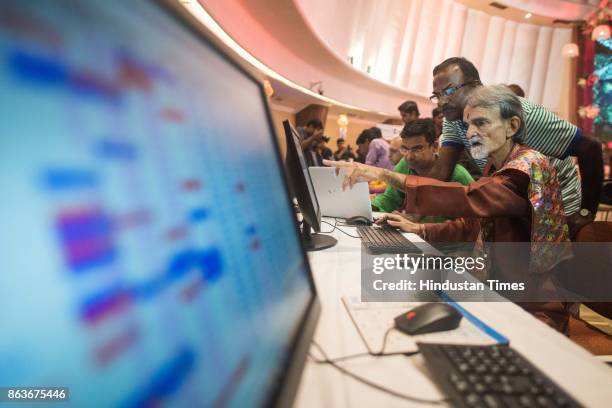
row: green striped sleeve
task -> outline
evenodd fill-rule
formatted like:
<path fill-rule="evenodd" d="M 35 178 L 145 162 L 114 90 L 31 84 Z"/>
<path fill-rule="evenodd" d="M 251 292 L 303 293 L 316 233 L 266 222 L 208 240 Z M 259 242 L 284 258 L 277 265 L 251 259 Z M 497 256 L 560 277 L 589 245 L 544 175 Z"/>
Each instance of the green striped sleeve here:
<path fill-rule="evenodd" d="M 564 158 L 575 139 L 579 137 L 579 132 L 577 127 L 571 123 L 561 118 L 539 105 L 533 103 L 525 99 L 521 98 L 525 119 L 525 129 L 522 136 L 523 143 L 545 155 L 557 158 Z"/>
<path fill-rule="evenodd" d="M 565 213 L 567 215 L 571 215 L 579 211 L 581 206 L 581 186 L 579 177 L 577 167 L 572 158 L 569 157 L 563 160 L 555 159 L 550 159 L 550 164 L 556 168 L 558 178 L 562 195 Z"/>

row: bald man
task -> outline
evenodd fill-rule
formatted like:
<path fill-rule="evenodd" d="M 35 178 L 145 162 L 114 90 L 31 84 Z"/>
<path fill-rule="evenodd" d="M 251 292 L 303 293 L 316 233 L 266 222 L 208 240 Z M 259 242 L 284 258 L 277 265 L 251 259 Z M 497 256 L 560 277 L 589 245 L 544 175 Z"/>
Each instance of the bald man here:
<path fill-rule="evenodd" d="M 399 136 L 396 137 L 390 141 L 389 146 L 389 158 L 391 162 L 394 166 L 398 164 L 401 159 L 403 158 L 403 156 L 401 152 L 402 138 Z"/>

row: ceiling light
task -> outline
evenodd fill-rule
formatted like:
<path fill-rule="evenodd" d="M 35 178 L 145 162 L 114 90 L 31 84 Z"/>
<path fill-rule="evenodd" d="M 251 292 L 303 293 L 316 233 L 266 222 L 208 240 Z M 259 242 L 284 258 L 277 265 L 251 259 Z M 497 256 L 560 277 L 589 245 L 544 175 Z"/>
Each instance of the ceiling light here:
<path fill-rule="evenodd" d="M 524 18 L 526 19 L 530 19 L 532 17 L 532 13 L 529 12 L 525 14 Z"/>
<path fill-rule="evenodd" d="M 610 28 L 611 27 L 606 24 L 605 24 L 595 27 L 592 33 L 592 40 L 596 41 L 597 40 L 605 40 L 609 38 L 610 38 Z"/>

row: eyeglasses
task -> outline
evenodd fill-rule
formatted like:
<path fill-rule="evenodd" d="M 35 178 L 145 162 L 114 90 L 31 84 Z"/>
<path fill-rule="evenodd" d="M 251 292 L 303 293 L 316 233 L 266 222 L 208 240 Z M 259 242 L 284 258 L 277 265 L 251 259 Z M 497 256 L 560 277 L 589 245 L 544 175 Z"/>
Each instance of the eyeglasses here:
<path fill-rule="evenodd" d="M 475 85 L 479 85 L 481 81 L 474 80 L 476 81 L 470 81 L 457 86 L 450 86 L 446 88 L 440 93 L 434 92 L 429 98 L 433 103 L 437 104 L 442 97 L 449 97 L 455 93 L 458 90 L 466 86 Z"/>

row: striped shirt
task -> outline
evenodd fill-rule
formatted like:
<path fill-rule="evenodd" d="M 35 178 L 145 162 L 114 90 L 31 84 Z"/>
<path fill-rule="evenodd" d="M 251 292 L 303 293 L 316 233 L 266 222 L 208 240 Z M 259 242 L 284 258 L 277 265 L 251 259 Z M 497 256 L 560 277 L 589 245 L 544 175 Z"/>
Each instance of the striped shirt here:
<path fill-rule="evenodd" d="M 571 215 L 579 211 L 581 204 L 581 185 L 576 165 L 570 156 L 583 133 L 574 125 L 560 118 L 540 105 L 535 104 L 523 98 L 519 98 L 521 102 L 525 121 L 525 128 L 520 136 L 519 142 L 550 157 L 551 164 L 557 169 L 563 200 L 566 215 Z M 451 122 L 444 119 L 443 123 L 442 146 L 448 146 L 471 149 L 467 136 L 467 125 L 460 120 Z M 480 168 L 484 170 L 487 160 L 474 160 Z"/>

